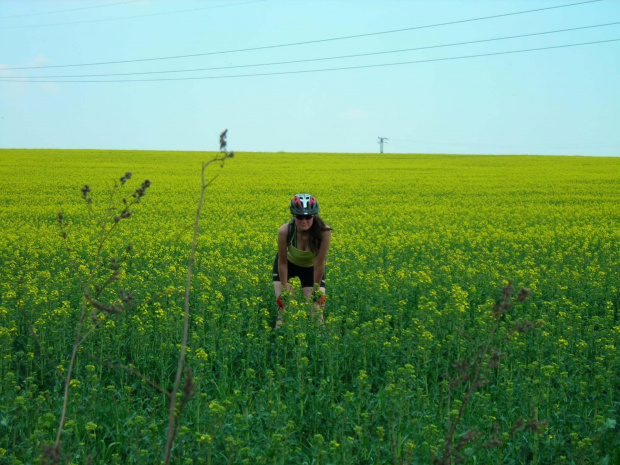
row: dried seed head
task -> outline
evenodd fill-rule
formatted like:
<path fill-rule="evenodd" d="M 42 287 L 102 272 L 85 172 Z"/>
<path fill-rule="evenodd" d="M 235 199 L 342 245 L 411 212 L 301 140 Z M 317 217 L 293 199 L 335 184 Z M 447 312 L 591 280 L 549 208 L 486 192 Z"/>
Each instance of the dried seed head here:
<path fill-rule="evenodd" d="M 510 298 L 514 289 L 510 282 L 509 282 L 507 286 L 502 289 L 502 301 L 508 301 Z"/>
<path fill-rule="evenodd" d="M 528 298 L 531 291 L 530 289 L 526 288 L 521 288 L 517 296 L 517 300 L 520 302 L 523 302 Z"/>
<path fill-rule="evenodd" d="M 225 151 L 227 146 L 227 140 L 226 142 L 227 134 L 227 129 L 225 129 L 220 135 L 220 151 Z"/>
<path fill-rule="evenodd" d="M 502 445 L 502 442 L 500 440 L 496 439 L 490 439 L 485 445 L 486 448 L 488 449 L 492 449 L 501 445 Z"/>
<path fill-rule="evenodd" d="M 495 304 L 492 309 L 491 314 L 492 315 L 494 319 L 498 320 L 502 317 L 504 312 L 503 307 L 502 305 Z"/>
<path fill-rule="evenodd" d="M 515 329 L 520 333 L 525 333 L 531 331 L 534 327 L 533 323 L 532 322 L 528 320 L 524 320 L 523 322 L 516 322 L 515 325 Z"/>
<path fill-rule="evenodd" d="M 510 435 L 513 435 L 518 431 L 524 428 L 524 420 L 521 416 L 511 430 Z"/>
<path fill-rule="evenodd" d="M 140 188 L 136 189 L 136 190 L 133 195 L 137 202 L 139 199 L 145 195 L 147 189 L 151 186 L 151 182 L 149 180 L 145 180 L 142 184 Z"/>
<path fill-rule="evenodd" d="M 122 304 L 125 308 L 131 307 L 135 299 L 135 298 L 132 292 L 128 290 L 121 289 L 119 293 L 120 293 L 121 300 Z"/>
<path fill-rule="evenodd" d="M 123 185 L 125 184 L 127 180 L 131 179 L 132 175 L 132 173 L 130 172 L 126 172 L 124 176 L 120 178 L 121 184 Z"/>
<path fill-rule="evenodd" d="M 500 352 L 494 351 L 491 355 L 489 359 L 488 365 L 488 369 L 495 369 L 499 367 L 499 361 L 500 359 L 504 354 Z"/>

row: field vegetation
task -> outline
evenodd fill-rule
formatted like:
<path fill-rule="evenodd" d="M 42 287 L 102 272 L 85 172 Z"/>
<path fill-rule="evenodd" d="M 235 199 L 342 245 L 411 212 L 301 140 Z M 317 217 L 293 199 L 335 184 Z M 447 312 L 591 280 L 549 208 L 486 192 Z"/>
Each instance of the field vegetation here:
<path fill-rule="evenodd" d="M 207 176 L 219 175 L 205 192 L 189 298 L 190 319 L 186 366 L 171 464 L 419 464 L 464 462 L 482 464 L 620 464 L 620 159 L 573 157 L 239 153 L 223 167 L 210 165 Z M 163 461 L 169 424 L 168 411 L 181 347 L 188 262 L 201 183 L 200 166 L 215 153 L 63 150 L 1 150 L 0 163 L 2 223 L 0 229 L 0 464 L 59 463 L 154 464 Z M 292 301 L 281 330 L 273 331 L 276 312 L 271 276 L 278 227 L 289 220 L 288 201 L 297 192 L 311 192 L 319 200 L 322 218 L 334 229 L 327 265 L 326 325 L 319 327 L 307 317 L 308 307 L 300 296 Z M 83 308 L 89 309 L 71 375 L 65 421 L 61 421 L 66 380 Z M 123 218 L 122 211 L 147 178 L 151 186 Z M 60 451 L 51 453 L 48 445 L 55 443 L 60 424 Z M 111 204 L 114 212 L 104 235 L 101 230 Z M 90 278 L 93 292 L 87 300 L 84 290 Z"/>

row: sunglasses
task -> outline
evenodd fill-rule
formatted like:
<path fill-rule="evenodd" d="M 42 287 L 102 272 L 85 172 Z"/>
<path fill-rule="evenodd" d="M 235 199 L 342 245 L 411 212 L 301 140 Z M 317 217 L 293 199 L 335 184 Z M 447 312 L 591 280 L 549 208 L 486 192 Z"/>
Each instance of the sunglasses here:
<path fill-rule="evenodd" d="M 298 220 L 310 220 L 314 218 L 314 215 L 294 215 L 294 217 Z"/>

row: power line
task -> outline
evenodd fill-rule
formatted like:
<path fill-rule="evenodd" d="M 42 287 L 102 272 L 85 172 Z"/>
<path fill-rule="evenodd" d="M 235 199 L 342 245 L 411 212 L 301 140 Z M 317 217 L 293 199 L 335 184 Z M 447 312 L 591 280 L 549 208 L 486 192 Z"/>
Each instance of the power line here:
<path fill-rule="evenodd" d="M 402 139 L 395 139 L 393 138 L 389 140 L 400 142 L 406 142 L 410 144 L 404 144 L 405 146 L 413 144 L 420 146 L 428 145 L 443 146 L 477 147 L 487 147 L 508 148 L 522 146 L 524 142 L 506 143 L 490 143 L 468 142 L 436 142 L 420 140 Z M 544 144 L 545 148 L 554 147 L 589 147 L 593 145 L 603 147 L 611 147 L 615 145 L 613 144 L 576 143 L 571 143 L 566 145 L 550 144 Z"/>
<path fill-rule="evenodd" d="M 545 47 L 480 54 L 441 58 L 410 61 L 368 65 L 304 70 L 234 75 L 190 77 L 174 78 L 141 79 L 123 80 L 64 80 L 60 81 L 39 79 L 21 79 L 0 78 L 0 82 L 22 82 L 45 83 L 106 83 L 139 82 L 174 81 L 215 79 L 234 78 L 268 76 L 281 75 L 301 74 L 322 72 L 374 68 L 445 61 L 503 55 L 547 50 L 613 42 L 620 41 L 620 38 L 613 39 Z"/>
<path fill-rule="evenodd" d="M 428 28 L 438 27 L 497 18 L 530 13 L 554 9 L 569 7 L 598 2 L 603 0 L 589 0 L 581 2 L 522 11 L 469 19 L 405 28 L 339 37 L 298 42 L 229 50 L 172 56 L 126 60 L 58 65 L 50 65 L 19 67 L 5 67 L 4 70 L 35 69 L 105 65 L 113 64 L 134 63 L 140 62 L 190 58 L 202 56 L 206 56 L 262 50 L 297 46 L 335 41 L 355 39 L 359 38 L 403 32 Z"/>
<path fill-rule="evenodd" d="M 51 11 L 45 12 L 24 14 L 7 16 L 0 16 L 0 20 L 4 20 L 4 19 L 24 17 L 37 16 L 49 14 L 55 14 L 88 9 L 106 7 L 111 6 L 132 3 L 143 2 L 146 0 L 128 0 L 123 2 L 111 3 L 107 3 L 90 6 L 68 9 Z"/>
<path fill-rule="evenodd" d="M 93 74 L 71 75 L 62 75 L 36 76 L 31 78 L 68 78 L 122 76 L 139 75 L 145 75 L 175 73 L 245 68 L 252 67 L 296 64 L 301 63 L 331 60 L 362 57 L 431 49 L 474 44 L 511 39 L 528 37 L 595 28 L 620 24 L 620 22 L 615 22 L 603 24 L 578 27 L 566 29 L 533 33 L 511 36 L 453 43 L 385 51 L 317 58 L 263 63 L 256 64 L 234 65 L 218 67 L 199 68 L 175 70 L 135 72 L 121 73 Z M 14 79 L 28 79 L 32 76 L 9 76 Z M 0 69 L 2 73 L 6 69 Z"/>
<path fill-rule="evenodd" d="M 1 30 L 31 28 L 69 25 L 103 22 L 139 18 L 157 16 L 181 13 L 203 10 L 228 7 L 260 2 L 267 1 L 265 0 L 252 0 L 247 2 L 220 5 L 173 11 L 138 15 L 122 17 L 78 21 L 70 22 L 34 25 L 10 26 L 0 27 Z M 601 0 L 594 0 L 597 1 Z"/>

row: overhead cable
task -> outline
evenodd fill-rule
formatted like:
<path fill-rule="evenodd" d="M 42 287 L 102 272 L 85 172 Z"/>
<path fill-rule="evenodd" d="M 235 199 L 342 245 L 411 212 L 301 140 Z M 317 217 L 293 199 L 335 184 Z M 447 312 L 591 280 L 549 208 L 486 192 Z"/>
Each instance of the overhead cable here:
<path fill-rule="evenodd" d="M 283 75 L 302 74 L 335 71 L 375 68 L 393 66 L 398 66 L 423 63 L 447 61 L 494 56 L 539 51 L 614 42 L 620 41 L 620 38 L 614 39 L 544 47 L 489 53 L 430 59 L 389 63 L 330 68 L 262 73 L 231 75 L 209 76 L 169 78 L 118 80 L 59 80 L 61 81 L 34 78 L 24 79 L 0 78 L 0 82 L 23 82 L 46 83 L 108 83 L 176 81 L 238 78 Z"/>
<path fill-rule="evenodd" d="M 110 61 L 59 65 L 49 65 L 18 67 L 4 67 L 5 70 L 55 68 L 104 65 L 141 62 L 191 58 L 202 56 L 206 56 L 245 52 L 298 46 L 312 44 L 354 39 L 373 36 L 405 32 L 415 30 L 459 24 L 470 22 L 479 21 L 548 10 L 575 6 L 603 1 L 601 0 L 590 0 L 581 2 L 542 8 L 502 14 L 434 24 L 367 33 L 346 36 L 289 43 L 246 48 L 202 53 L 138 59 Z"/>
<path fill-rule="evenodd" d="M 215 67 L 174 70 L 134 72 L 122 73 L 93 74 L 71 75 L 26 76 L 10 76 L 14 79 L 20 78 L 27 79 L 31 77 L 36 78 L 70 78 L 119 76 L 144 75 L 176 73 L 233 69 L 267 66 L 297 64 L 311 62 L 372 56 L 422 50 L 474 44 L 495 41 L 552 34 L 594 28 L 616 25 L 620 24 L 620 22 L 602 24 L 578 27 L 566 29 L 533 33 L 511 36 L 454 43 L 419 47 L 386 51 L 374 52 L 327 57 L 295 60 L 254 64 L 234 65 Z M 1 73 L 5 69 L 0 69 Z"/>
<path fill-rule="evenodd" d="M 25 17 L 37 16 L 49 14 L 55 14 L 75 11 L 89 9 L 105 7 L 118 5 L 132 3 L 143 2 L 146 0 L 128 0 L 120 2 L 112 3 L 106 2 L 95 5 L 75 8 L 35 13 L 23 14 L 7 16 L 0 16 L 0 20 L 12 18 Z"/>
<path fill-rule="evenodd" d="M 103 22 L 129 19 L 133 19 L 145 17 L 159 16 L 173 14 L 183 13 L 209 9 L 222 8 L 266 1 L 267 0 L 253 0 L 239 3 L 228 3 L 221 5 L 213 5 L 206 7 L 195 8 L 182 10 L 177 10 L 165 12 L 145 14 L 113 18 L 108 18 L 58 23 L 33 25 L 9 26 L 0 27 L 1 30 L 31 28 L 70 25 Z"/>

